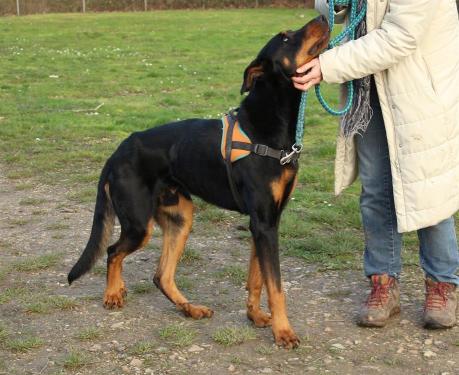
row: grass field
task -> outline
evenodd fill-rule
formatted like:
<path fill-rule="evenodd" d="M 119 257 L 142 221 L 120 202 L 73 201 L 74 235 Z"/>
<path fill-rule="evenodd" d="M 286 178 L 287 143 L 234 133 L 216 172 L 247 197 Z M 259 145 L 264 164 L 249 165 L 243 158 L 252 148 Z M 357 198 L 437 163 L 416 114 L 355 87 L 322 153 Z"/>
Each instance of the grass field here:
<path fill-rule="evenodd" d="M 0 54 L 2 58 L 0 76 L 0 162 L 6 170 L 9 178 L 17 182 L 17 189 L 27 189 L 38 183 L 53 185 L 57 189 L 71 186 L 68 200 L 89 203 L 94 202 L 96 182 L 103 163 L 119 142 L 131 132 L 159 125 L 169 121 L 191 117 L 213 118 L 238 105 L 243 70 L 269 38 L 280 30 L 298 28 L 316 14 L 312 11 L 297 9 L 284 10 L 265 9 L 261 10 L 169 11 L 124 14 L 52 15 L 0 19 Z M 333 162 L 337 121 L 325 113 L 312 98 L 306 116 L 305 151 L 302 157 L 299 185 L 283 218 L 281 229 L 281 244 L 284 252 L 304 258 L 307 262 L 318 262 L 326 268 L 340 268 L 359 267 L 363 247 L 358 206 L 358 185 L 339 198 L 333 196 Z M 232 215 L 198 202 L 197 219 L 211 229 L 218 228 L 218 223 L 236 222 Z M 406 242 L 408 263 L 417 263 L 414 236 L 408 236 Z M 327 87 L 325 91 L 336 105 L 337 87 Z M 39 206 L 40 202 L 25 203 Z"/>

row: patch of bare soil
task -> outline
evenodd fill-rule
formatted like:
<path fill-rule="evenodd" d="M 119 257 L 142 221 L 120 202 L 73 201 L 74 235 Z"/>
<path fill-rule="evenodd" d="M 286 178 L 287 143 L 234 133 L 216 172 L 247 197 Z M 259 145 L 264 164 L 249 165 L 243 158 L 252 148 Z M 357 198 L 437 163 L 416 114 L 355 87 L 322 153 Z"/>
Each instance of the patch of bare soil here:
<path fill-rule="evenodd" d="M 159 230 L 148 248 L 132 255 L 125 261 L 124 276 L 129 292 L 126 306 L 120 310 L 105 310 L 102 306 L 102 297 L 105 284 L 104 260 L 95 269 L 69 288 L 65 276 L 78 257 L 87 240 L 92 220 L 92 206 L 74 204 L 66 198 L 67 191 L 47 186 L 12 183 L 0 174 L 0 374 L 227 374 L 304 374 L 459 374 L 459 327 L 444 331 L 426 331 L 421 326 L 423 283 L 420 270 L 411 268 L 405 271 L 402 280 L 402 314 L 383 329 L 363 329 L 355 325 L 356 312 L 367 288 L 367 283 L 360 271 L 319 272 L 317 267 L 305 264 L 299 259 L 282 257 L 283 280 L 287 293 L 289 317 L 302 342 L 297 350 L 287 351 L 274 346 L 270 329 L 255 329 L 244 315 L 246 294 L 242 280 L 249 259 L 249 244 L 237 237 L 236 222 L 229 228 L 221 227 L 210 234 L 196 227 L 189 240 L 190 256 L 178 267 L 179 284 L 190 300 L 210 307 L 216 311 L 211 319 L 195 321 L 183 317 L 151 282 L 160 253 Z M 235 327 L 234 337 L 221 328 Z M 232 340 L 243 343 L 231 345 Z"/>

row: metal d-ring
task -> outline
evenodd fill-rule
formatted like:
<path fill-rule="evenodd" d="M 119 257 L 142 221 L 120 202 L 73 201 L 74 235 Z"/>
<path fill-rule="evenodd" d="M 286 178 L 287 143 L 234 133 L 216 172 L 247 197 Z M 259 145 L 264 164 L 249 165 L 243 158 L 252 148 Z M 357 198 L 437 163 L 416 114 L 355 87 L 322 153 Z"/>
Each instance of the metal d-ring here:
<path fill-rule="evenodd" d="M 292 146 L 292 150 L 291 152 L 286 154 L 285 156 L 280 159 L 280 164 L 283 165 L 290 163 L 296 154 L 300 154 L 303 148 L 303 145 L 301 144 L 295 144 Z"/>

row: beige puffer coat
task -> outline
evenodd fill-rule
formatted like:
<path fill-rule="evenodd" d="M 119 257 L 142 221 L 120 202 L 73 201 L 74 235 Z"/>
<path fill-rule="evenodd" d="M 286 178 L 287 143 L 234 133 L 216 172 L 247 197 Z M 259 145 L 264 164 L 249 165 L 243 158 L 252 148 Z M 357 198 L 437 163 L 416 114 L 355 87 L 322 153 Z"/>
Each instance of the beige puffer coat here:
<path fill-rule="evenodd" d="M 367 23 L 367 35 L 326 52 L 319 57 L 324 81 L 330 83 L 340 83 L 374 74 L 386 129 L 392 171 L 394 196 L 399 232 L 406 232 L 434 225 L 454 214 L 459 208 L 459 23 L 455 0 L 368 0 Z M 340 135 L 337 142 L 335 173 L 335 191 L 338 195 L 355 180 L 358 171 L 355 142 Z M 316 0 L 316 8 L 323 10 L 327 7 L 326 0 Z"/>

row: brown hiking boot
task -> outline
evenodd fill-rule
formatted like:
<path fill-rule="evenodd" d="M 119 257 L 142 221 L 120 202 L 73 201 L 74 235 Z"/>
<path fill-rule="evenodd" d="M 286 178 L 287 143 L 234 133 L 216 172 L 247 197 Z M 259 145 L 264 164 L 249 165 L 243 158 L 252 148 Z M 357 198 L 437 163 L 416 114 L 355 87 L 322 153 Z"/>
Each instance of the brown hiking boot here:
<path fill-rule="evenodd" d="M 427 278 L 425 282 L 426 290 L 426 299 L 424 309 L 424 314 L 423 318 L 424 322 L 424 327 L 432 329 L 447 328 L 453 327 L 456 322 L 457 299 L 456 290 L 456 285 L 444 282 L 437 282 L 429 278 Z"/>
<path fill-rule="evenodd" d="M 372 289 L 368 297 L 366 302 L 362 307 L 360 311 L 357 323 L 362 326 L 369 327 L 384 327 L 390 317 L 400 312 L 400 294 L 398 282 L 395 278 L 383 273 L 382 275 L 371 275 L 371 281 Z"/>

